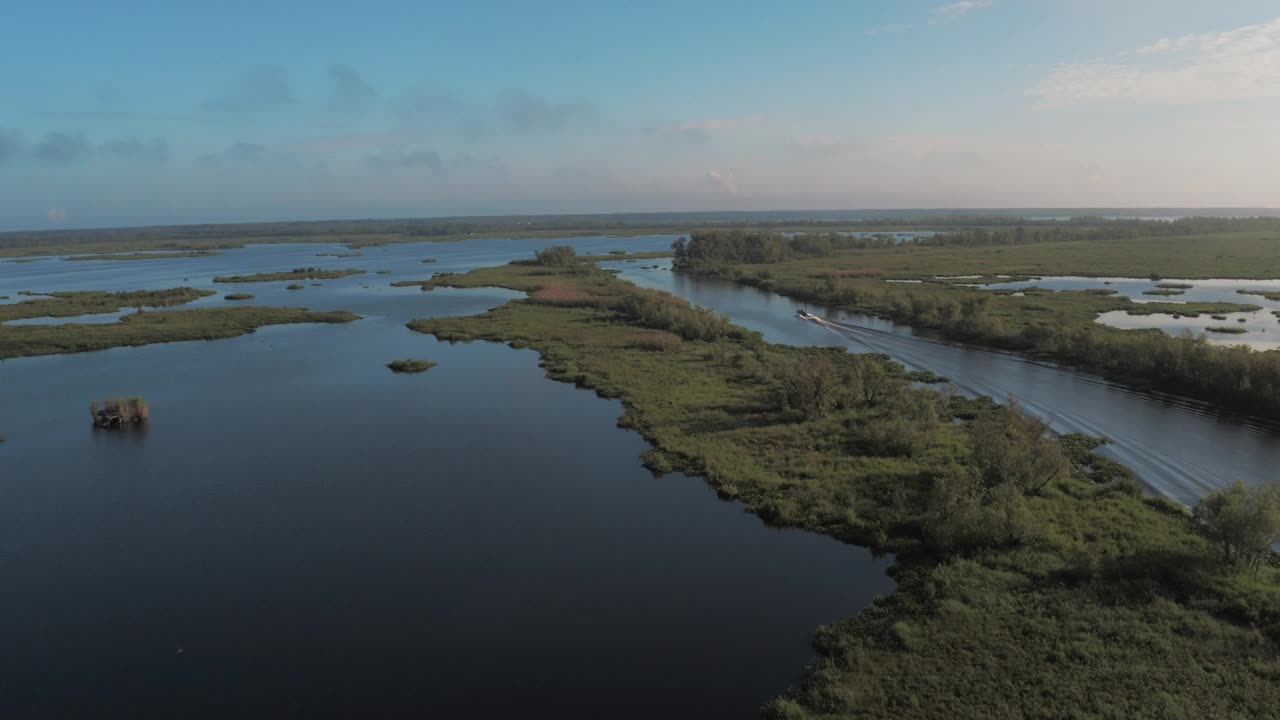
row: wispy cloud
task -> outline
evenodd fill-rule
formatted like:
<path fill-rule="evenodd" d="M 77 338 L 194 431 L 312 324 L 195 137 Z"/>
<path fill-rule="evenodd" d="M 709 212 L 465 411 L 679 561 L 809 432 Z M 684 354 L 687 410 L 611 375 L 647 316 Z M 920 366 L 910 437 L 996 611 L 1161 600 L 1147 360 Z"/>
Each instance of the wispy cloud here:
<path fill-rule="evenodd" d="M 1039 108 L 1055 108 L 1101 102 L 1182 105 L 1280 97 L 1280 17 L 1269 22 L 1241 27 L 1229 31 L 1187 35 L 1177 38 L 1164 38 L 1134 50 L 1134 56 L 1094 62 L 1065 64 L 1057 68 L 1026 94 L 1039 99 Z"/>
<path fill-rule="evenodd" d="M 851 140 L 827 136 L 808 136 L 793 139 L 784 144 L 785 149 L 792 154 L 802 156 L 828 156 L 842 154 L 861 148 L 860 144 Z"/>
<path fill-rule="evenodd" d="M 377 93 L 374 87 L 349 65 L 339 64 L 331 66 L 328 75 L 330 93 L 324 105 L 330 112 L 345 113 L 358 113 L 370 107 L 377 100 Z"/>
<path fill-rule="evenodd" d="M 764 116 L 759 113 L 745 116 L 718 118 L 711 118 L 674 123 L 659 127 L 659 131 L 664 134 L 695 142 L 704 142 L 710 138 L 713 133 L 755 125 L 763 120 Z"/>
<path fill-rule="evenodd" d="M 17 158 L 23 147 L 21 134 L 18 131 L 0 128 L 0 165 L 3 165 L 9 161 Z"/>
<path fill-rule="evenodd" d="M 98 151 L 101 156 L 121 160 L 146 163 L 160 164 L 166 162 L 169 157 L 169 147 L 166 141 L 158 140 L 147 143 L 132 138 L 128 139 L 106 141 L 98 145 Z"/>
<path fill-rule="evenodd" d="M 289 105 L 296 102 L 292 83 L 287 74 L 282 68 L 270 66 L 259 66 L 248 71 L 223 95 L 209 99 L 199 105 L 202 110 L 217 112 L 248 112 L 274 108 Z"/>
<path fill-rule="evenodd" d="M 93 153 L 93 149 L 83 133 L 77 134 L 72 134 L 61 132 L 50 132 L 35 146 L 32 152 L 32 156 L 35 160 L 51 164 L 66 165 L 80 162 L 89 159 Z"/>
<path fill-rule="evenodd" d="M 710 169 L 706 171 L 705 177 L 708 183 L 719 192 L 730 195 L 735 195 L 739 194 L 739 189 L 734 175 L 730 170 L 714 169 Z"/>
<path fill-rule="evenodd" d="M 519 132 L 544 132 L 561 130 L 574 124 L 588 119 L 594 116 L 594 108 L 582 100 L 564 101 L 551 101 L 529 92 L 519 91 L 506 94 L 499 98 L 495 107 L 496 116 L 504 128 Z"/>
<path fill-rule="evenodd" d="M 937 7 L 932 10 L 930 22 L 935 23 L 957 20 L 966 16 L 977 10 L 989 7 L 993 4 L 993 0 L 964 0 Z"/>
<path fill-rule="evenodd" d="M 402 122 L 413 124 L 435 121 L 455 115 L 465 109 L 466 103 L 462 97 L 450 91 L 415 88 L 402 93 L 391 102 L 391 109 Z"/>
<path fill-rule="evenodd" d="M 388 151 L 367 157 L 368 164 L 375 169 L 383 171 L 424 169 L 440 173 L 444 168 L 444 162 L 436 151 L 420 150 L 415 151 Z"/>

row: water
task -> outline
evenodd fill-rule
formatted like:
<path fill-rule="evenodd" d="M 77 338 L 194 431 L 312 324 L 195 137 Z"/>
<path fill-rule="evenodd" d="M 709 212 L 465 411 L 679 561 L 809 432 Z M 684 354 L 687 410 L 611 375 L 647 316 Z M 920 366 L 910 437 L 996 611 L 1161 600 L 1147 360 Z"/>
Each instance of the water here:
<path fill-rule="evenodd" d="M 928 369 L 945 376 L 962 391 L 976 395 L 989 395 L 1002 402 L 1012 396 L 1027 410 L 1049 421 L 1057 432 L 1083 432 L 1115 441 L 1102 451 L 1130 467 L 1152 490 L 1191 505 L 1205 492 L 1238 479 L 1253 482 L 1271 479 L 1280 463 L 1280 424 L 1228 413 L 1188 399 L 1153 393 L 1139 392 L 1084 373 L 1007 354 L 966 347 L 917 336 L 911 329 L 885 320 L 820 308 L 745 286 L 671 273 L 669 260 L 658 269 L 643 269 L 627 263 L 612 263 L 628 279 L 643 286 L 671 291 L 703 306 L 714 308 L 775 343 L 845 347 L 856 352 L 885 352 L 911 369 Z M 834 329 L 795 318 L 798 307 L 848 327 Z"/>
<path fill-rule="evenodd" d="M 316 258 L 325 246 L 255 246 L 209 259 L 19 263 L 0 267 L 0 294 L 34 290 L 159 288 L 182 285 L 256 293 L 258 302 L 353 310 L 366 317 L 352 324 L 273 326 L 240 338 L 5 361 L 0 367 L 0 569 L 0 715 L 7 717 L 381 717 L 746 718 L 795 679 L 811 656 L 814 627 L 850 616 L 893 587 L 883 559 L 815 534 L 771 530 L 733 503 L 719 501 L 698 478 L 650 475 L 637 461 L 646 444 L 635 434 L 614 427 L 622 405 L 544 378 L 535 354 L 491 344 L 447 345 L 403 327 L 413 317 L 477 313 L 516 296 L 512 292 L 394 289 L 387 282 L 503 262 L 543 246 L 531 240 L 369 248 L 358 258 Z M 214 287 L 212 275 L 285 270 L 302 265 L 369 268 L 371 273 L 286 292 L 283 282 Z M 93 431 L 87 401 L 124 392 L 145 394 L 154 417 L 147 432 Z M 574 240 L 586 252 L 664 247 L 671 238 Z M 441 365 L 422 375 L 394 376 L 382 364 L 397 357 L 426 357 Z"/>
<path fill-rule="evenodd" d="M 1158 302 L 1180 304 L 1192 302 L 1220 302 L 1259 306 L 1260 311 L 1225 313 L 1220 321 L 1205 313 L 1197 317 L 1175 317 L 1171 314 L 1131 315 L 1123 311 L 1104 312 L 1095 321 L 1101 324 L 1126 329 L 1141 329 L 1154 328 L 1176 337 L 1188 333 L 1196 336 L 1203 335 L 1209 343 L 1223 345 L 1244 345 L 1259 350 L 1280 349 L 1280 319 L 1272 311 L 1280 311 L 1280 301 L 1272 301 L 1255 294 L 1240 294 L 1241 290 L 1264 290 L 1280 293 L 1280 280 L 1203 279 L 1199 280 L 1176 279 L 1096 278 L 1062 276 L 980 286 L 986 289 L 1022 289 L 1034 286 L 1052 290 L 1084 290 L 1094 288 L 1110 289 L 1139 303 Z M 1146 295 L 1146 291 L 1156 290 L 1158 284 L 1192 284 L 1180 295 L 1166 296 Z M 1236 327 L 1249 331 L 1241 335 L 1226 335 L 1207 332 L 1207 327 Z"/>

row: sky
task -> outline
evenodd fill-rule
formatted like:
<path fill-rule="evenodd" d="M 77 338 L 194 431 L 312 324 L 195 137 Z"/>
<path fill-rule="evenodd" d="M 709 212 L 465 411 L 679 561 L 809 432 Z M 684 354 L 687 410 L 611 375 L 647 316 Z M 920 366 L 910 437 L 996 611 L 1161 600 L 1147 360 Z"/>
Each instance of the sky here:
<path fill-rule="evenodd" d="M 997 207 L 1280 207 L 1280 6 L 1273 0 L 745 0 L 364 2 L 225 0 L 221 2 L 8 0 L 0 18 L 0 230 L 367 217 L 759 209 Z"/>

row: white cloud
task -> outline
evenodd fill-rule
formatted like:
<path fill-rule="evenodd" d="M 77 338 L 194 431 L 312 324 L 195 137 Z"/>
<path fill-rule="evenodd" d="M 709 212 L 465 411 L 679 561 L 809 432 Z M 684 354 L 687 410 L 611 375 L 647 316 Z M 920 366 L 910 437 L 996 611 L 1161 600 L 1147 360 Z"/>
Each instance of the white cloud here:
<path fill-rule="evenodd" d="M 1280 17 L 1270 22 L 1247 26 L 1224 32 L 1187 35 L 1177 38 L 1164 38 L 1135 50 L 1136 60 L 1122 59 L 1061 65 L 1026 93 L 1040 99 L 1039 107 L 1052 108 L 1090 103 L 1109 102 L 1178 105 L 1225 102 L 1250 99 L 1280 97 Z"/>
<path fill-rule="evenodd" d="M 739 191 L 735 178 L 732 172 L 727 170 L 713 169 L 709 169 L 706 173 L 706 180 L 717 190 L 722 193 L 730 195 L 737 195 Z"/>
<path fill-rule="evenodd" d="M 993 0 L 964 0 L 937 7 L 933 10 L 931 22 L 935 23 L 959 19 L 968 15 L 974 11 L 989 7 L 993 4 Z"/>

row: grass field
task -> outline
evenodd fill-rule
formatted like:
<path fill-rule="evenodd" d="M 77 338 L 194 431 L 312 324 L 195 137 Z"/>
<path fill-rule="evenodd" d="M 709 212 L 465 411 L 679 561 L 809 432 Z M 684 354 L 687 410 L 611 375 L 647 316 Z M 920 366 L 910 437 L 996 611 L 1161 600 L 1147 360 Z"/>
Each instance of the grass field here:
<path fill-rule="evenodd" d="M 474 317 L 417 319 L 409 327 L 451 341 L 489 340 L 537 350 L 550 376 L 621 400 L 626 410 L 619 424 L 641 433 L 654 447 L 644 457 L 649 468 L 701 475 L 724 498 L 736 499 L 771 524 L 803 528 L 896 554 L 897 591 L 858 615 L 817 631 L 818 661 L 795 687 L 765 708 L 771 718 L 1245 718 L 1280 703 L 1280 573 L 1272 563 L 1253 575 L 1222 566 L 1217 549 L 1195 531 L 1184 510 L 1142 496 L 1121 468 L 1108 466 L 1089 451 L 1095 444 L 1082 436 L 1035 440 L 1023 457 L 1068 457 L 1070 470 L 1032 491 L 980 490 L 972 484 L 994 438 L 1027 437 L 1015 414 L 984 402 L 962 401 L 910 386 L 901 369 L 879 357 L 773 345 L 664 294 L 638 290 L 605 273 L 576 267 L 561 270 L 525 264 L 439 277 L 433 284 L 457 287 L 502 286 L 530 295 Z M 844 368 L 861 388 L 822 413 L 800 413 L 790 399 L 795 381 L 832 367 Z"/>

